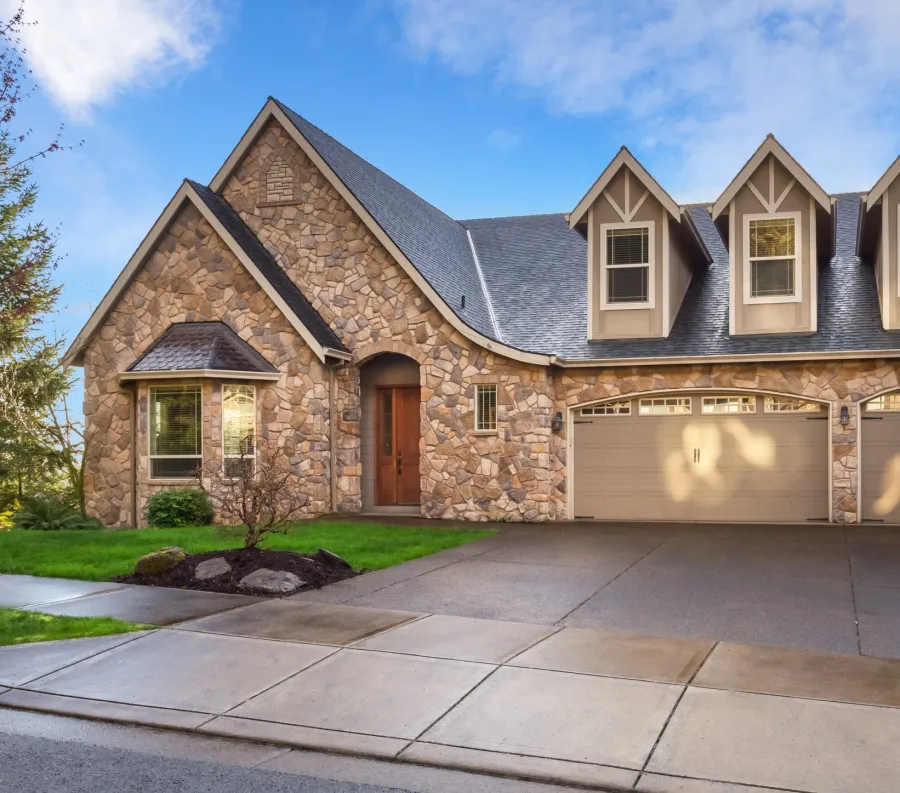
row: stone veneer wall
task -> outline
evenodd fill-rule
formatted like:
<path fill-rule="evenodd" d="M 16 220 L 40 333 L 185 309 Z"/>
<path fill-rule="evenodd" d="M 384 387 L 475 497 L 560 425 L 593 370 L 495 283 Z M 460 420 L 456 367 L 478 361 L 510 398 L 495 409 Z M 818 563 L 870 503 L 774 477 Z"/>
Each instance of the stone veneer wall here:
<path fill-rule="evenodd" d="M 304 476 L 310 516 L 329 509 L 328 403 L 326 371 L 309 348 L 195 208 L 188 205 L 178 216 L 87 347 L 85 354 L 85 411 L 88 439 L 85 484 L 88 511 L 108 525 L 128 525 L 131 521 L 131 436 L 132 386 L 118 382 L 118 376 L 173 322 L 222 320 L 282 372 L 278 382 L 256 382 L 261 438 L 283 448 L 297 471 Z M 221 383 L 203 380 L 204 460 L 221 459 Z M 138 432 L 138 508 L 142 512 L 148 496 L 161 485 L 147 481 L 147 407 L 149 383 L 140 384 Z"/>
<path fill-rule="evenodd" d="M 223 195 L 282 265 L 354 355 L 353 363 L 337 372 L 338 441 L 334 463 L 338 511 L 352 512 L 361 509 L 359 367 L 379 352 L 400 352 L 419 361 L 422 373 L 422 441 L 420 447 L 423 513 L 431 517 L 462 517 L 475 520 L 504 515 L 531 521 L 557 517 L 551 491 L 550 421 L 553 401 L 547 370 L 515 364 L 470 342 L 442 317 L 283 128 L 273 121 L 261 134 L 225 185 Z M 475 382 L 498 383 L 498 433 L 472 436 Z M 260 200 L 268 166 L 280 156 L 291 168 L 295 181 L 295 201 L 276 205 Z"/>

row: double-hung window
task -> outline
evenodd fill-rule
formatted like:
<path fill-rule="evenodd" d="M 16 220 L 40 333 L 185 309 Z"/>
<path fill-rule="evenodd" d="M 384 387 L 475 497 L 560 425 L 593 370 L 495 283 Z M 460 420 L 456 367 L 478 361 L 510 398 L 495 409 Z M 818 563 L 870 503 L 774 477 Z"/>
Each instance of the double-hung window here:
<path fill-rule="evenodd" d="M 222 393 L 222 420 L 225 476 L 236 477 L 240 476 L 242 467 L 251 471 L 254 464 L 256 443 L 255 387 L 243 385 L 224 385 Z"/>
<path fill-rule="evenodd" d="M 150 388 L 149 439 L 150 475 L 152 479 L 190 479 L 195 478 L 202 463 L 202 437 L 201 392 L 200 386 Z"/>
<path fill-rule="evenodd" d="M 745 215 L 745 301 L 750 302 L 796 302 L 800 300 L 801 247 L 800 234 L 800 213 L 780 213 L 772 215 Z"/>
<path fill-rule="evenodd" d="M 603 302 L 604 308 L 651 308 L 653 304 L 653 223 L 601 224 L 602 248 L 601 254 Z"/>

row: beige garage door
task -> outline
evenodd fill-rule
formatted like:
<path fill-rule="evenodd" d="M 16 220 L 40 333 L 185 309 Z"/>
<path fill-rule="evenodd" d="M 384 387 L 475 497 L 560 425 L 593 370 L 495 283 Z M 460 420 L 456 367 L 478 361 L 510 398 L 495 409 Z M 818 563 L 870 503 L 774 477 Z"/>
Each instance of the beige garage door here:
<path fill-rule="evenodd" d="M 863 520 L 878 520 L 890 523 L 900 523 L 900 392 L 879 397 L 865 404 L 862 413 L 861 450 L 862 474 L 861 478 L 862 516 Z"/>
<path fill-rule="evenodd" d="M 576 517 L 622 520 L 680 520 L 749 522 L 762 521 L 801 521 L 826 518 L 828 511 L 828 413 L 817 404 L 781 397 L 711 393 L 641 397 L 576 411 L 574 426 L 574 500 Z"/>

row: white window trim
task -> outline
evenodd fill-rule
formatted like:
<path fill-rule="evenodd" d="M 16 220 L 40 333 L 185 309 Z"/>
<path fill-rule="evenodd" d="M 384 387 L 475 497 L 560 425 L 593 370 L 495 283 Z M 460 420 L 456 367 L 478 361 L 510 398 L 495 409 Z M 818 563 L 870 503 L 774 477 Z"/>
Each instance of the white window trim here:
<path fill-rule="evenodd" d="M 701 400 L 701 415 L 732 416 L 753 413 L 757 413 L 756 398 L 754 395 L 715 394 L 703 396 Z M 725 402 L 726 405 L 736 404 L 740 408 L 737 410 L 707 410 L 707 406 L 714 408 L 718 406 L 715 400 L 719 399 L 736 400 L 736 402 Z"/>
<path fill-rule="evenodd" d="M 803 251 L 802 212 L 793 212 L 755 213 L 743 215 L 743 304 L 762 304 L 797 303 L 803 301 L 802 277 Z M 794 296 L 774 296 L 752 297 L 751 292 L 752 285 L 751 280 L 750 239 L 749 228 L 751 221 L 760 220 L 775 220 L 789 218 L 795 221 L 794 287 Z M 790 257 L 757 257 L 758 260 L 774 259 L 784 259 Z"/>
<path fill-rule="evenodd" d="M 631 406 L 631 400 L 616 400 L 618 401 L 607 402 L 594 405 L 589 405 L 580 409 L 580 415 L 588 417 L 621 416 L 628 416 L 632 415 Z M 595 410 L 611 407 L 616 405 L 623 405 L 627 408 L 623 411 L 602 412 L 598 413 Z"/>
<path fill-rule="evenodd" d="M 180 483 L 196 481 L 196 477 L 153 477 L 152 459 L 199 459 L 198 468 L 202 469 L 203 463 L 203 446 L 202 431 L 204 418 L 203 413 L 203 390 L 202 386 L 185 385 L 184 388 L 198 388 L 200 397 L 200 418 L 201 434 L 200 455 L 155 455 L 150 453 L 152 433 L 152 421 L 154 393 L 161 391 L 171 391 L 182 386 L 154 386 L 148 389 L 147 416 L 146 421 L 147 453 L 147 481 L 155 483 Z"/>
<path fill-rule="evenodd" d="M 655 308 L 655 221 L 644 222 L 626 222 L 604 223 L 600 225 L 600 245 L 601 309 L 606 310 L 632 310 L 637 309 L 646 310 Z M 607 264 L 607 231 L 618 229 L 638 229 L 643 228 L 648 229 L 648 294 L 649 300 L 645 302 L 612 303 L 608 302 L 608 282 L 607 269 L 611 267 L 615 269 L 622 267 L 634 267 L 639 265 L 627 265 L 615 266 Z"/>
<path fill-rule="evenodd" d="M 677 396 L 675 397 L 647 397 L 639 399 L 638 404 L 638 416 L 643 417 L 663 417 L 686 416 L 693 414 L 693 402 L 691 396 Z M 675 399 L 680 400 L 687 409 L 686 411 L 644 412 L 641 410 L 645 403 L 652 403 L 647 406 L 652 406 L 653 401 Z"/>
<path fill-rule="evenodd" d="M 242 383 L 223 383 L 221 389 L 221 403 L 222 407 L 221 420 L 221 432 L 220 430 L 223 465 L 223 475 L 225 471 L 224 467 L 226 459 L 252 459 L 254 462 L 254 471 L 257 454 L 258 422 L 257 411 L 258 407 L 256 386 Z M 246 455 L 225 454 L 225 416 L 224 412 L 225 390 L 229 387 L 242 387 L 252 389 L 253 400 L 254 441 L 252 454 Z"/>
<path fill-rule="evenodd" d="M 475 385 L 475 407 L 474 434 L 491 435 L 498 433 L 499 420 L 497 414 L 497 409 L 499 405 L 499 385 L 491 383 L 481 383 Z M 480 390 L 484 388 L 493 388 L 495 395 L 495 420 L 493 428 L 479 428 L 481 415 L 480 404 Z"/>

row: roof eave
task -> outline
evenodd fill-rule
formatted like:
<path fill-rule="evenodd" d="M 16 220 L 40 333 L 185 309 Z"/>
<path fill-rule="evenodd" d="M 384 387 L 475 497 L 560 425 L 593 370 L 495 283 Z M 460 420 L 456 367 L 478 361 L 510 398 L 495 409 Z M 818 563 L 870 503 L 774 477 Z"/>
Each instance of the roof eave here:
<path fill-rule="evenodd" d="M 119 382 L 149 380 L 211 378 L 218 379 L 231 379 L 265 381 L 278 381 L 282 375 L 278 372 L 265 372 L 234 370 L 206 369 L 183 369 L 175 370 L 126 371 L 118 374 Z"/>

